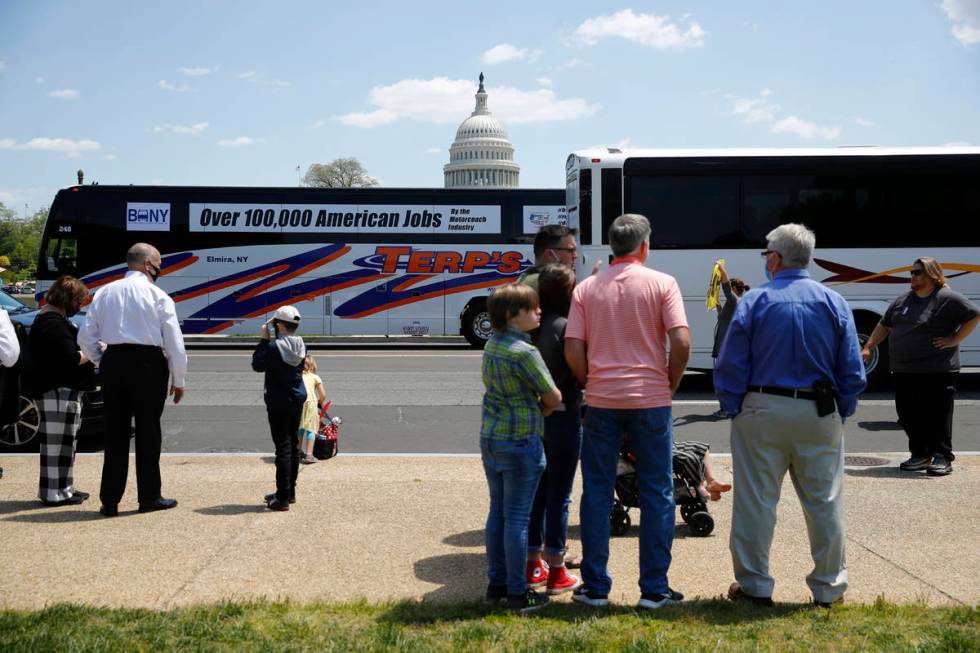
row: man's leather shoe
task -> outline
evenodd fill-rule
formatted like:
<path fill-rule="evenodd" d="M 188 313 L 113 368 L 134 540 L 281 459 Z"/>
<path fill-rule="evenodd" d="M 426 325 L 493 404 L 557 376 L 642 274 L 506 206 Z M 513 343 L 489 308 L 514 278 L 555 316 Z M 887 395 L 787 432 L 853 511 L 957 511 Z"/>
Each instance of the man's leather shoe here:
<path fill-rule="evenodd" d="M 265 495 L 264 499 L 267 504 L 272 501 L 276 499 L 276 493 L 274 492 L 269 494 Z M 288 500 L 288 504 L 296 504 L 296 498 L 295 494 L 290 494 Z"/>
<path fill-rule="evenodd" d="M 118 514 L 118 509 L 117 505 L 108 505 L 104 504 L 99 509 L 100 514 L 106 517 L 116 517 Z"/>
<path fill-rule="evenodd" d="M 143 513 L 164 510 L 173 508 L 177 506 L 177 499 L 169 499 L 160 497 L 154 501 L 147 503 L 142 503 L 139 505 L 138 512 Z"/>

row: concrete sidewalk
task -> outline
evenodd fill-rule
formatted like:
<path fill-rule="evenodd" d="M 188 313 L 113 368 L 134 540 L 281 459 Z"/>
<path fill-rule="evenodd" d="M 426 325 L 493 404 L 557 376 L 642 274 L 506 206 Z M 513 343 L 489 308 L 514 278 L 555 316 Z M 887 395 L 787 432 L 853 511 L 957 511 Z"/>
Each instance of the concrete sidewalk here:
<path fill-rule="evenodd" d="M 288 513 L 266 511 L 260 498 L 275 485 L 271 456 L 165 456 L 162 461 L 165 494 L 181 501 L 175 510 L 141 515 L 136 512 L 134 465 L 130 465 L 130 485 L 117 518 L 107 519 L 97 514 L 101 456 L 79 456 L 76 466 L 76 485 L 94 496 L 80 507 L 43 508 L 35 498 L 39 463 L 35 457 L 0 456 L 5 471 L 0 486 L 0 608 L 34 608 L 65 601 L 111 606 L 166 608 L 222 599 L 262 597 L 328 601 L 406 599 L 447 602 L 480 599 L 485 588 L 483 537 L 487 493 L 479 459 L 471 457 L 343 457 L 302 468 L 297 502 Z M 851 602 L 871 603 L 879 596 L 897 603 L 923 601 L 932 605 L 976 605 L 980 599 L 980 509 L 980 457 L 960 457 L 951 477 L 934 478 L 897 471 L 895 455 L 887 467 L 848 467 L 845 481 Z M 728 541 L 731 495 L 711 506 L 717 527 L 709 538 L 690 537 L 679 517 L 670 584 L 690 597 L 718 597 L 732 580 Z M 808 602 L 804 577 L 811 567 L 802 514 L 787 478 L 772 555 L 776 601 Z M 632 605 L 638 600 L 638 511 L 633 510 L 634 526 L 626 537 L 612 539 L 610 568 L 615 580 L 611 600 Z M 570 530 L 570 550 L 580 552 L 576 487 Z M 730 460 L 718 458 L 719 477 L 730 478 Z"/>

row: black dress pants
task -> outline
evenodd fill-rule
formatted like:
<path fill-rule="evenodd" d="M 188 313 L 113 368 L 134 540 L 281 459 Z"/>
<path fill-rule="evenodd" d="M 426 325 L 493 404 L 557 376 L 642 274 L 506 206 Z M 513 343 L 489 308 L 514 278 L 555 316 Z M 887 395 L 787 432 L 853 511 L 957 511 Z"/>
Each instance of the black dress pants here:
<path fill-rule="evenodd" d="M 929 457 L 940 453 L 950 461 L 954 459 L 952 448 L 952 420 L 958 372 L 920 374 L 893 373 L 896 409 L 909 441 L 909 451 L 913 457 Z"/>
<path fill-rule="evenodd" d="M 275 405 L 267 404 L 267 411 L 271 434 L 275 449 L 276 487 L 276 498 L 282 501 L 287 501 L 290 496 L 295 497 L 300 460 L 300 452 L 297 438 L 303 403 L 283 403 Z"/>
<path fill-rule="evenodd" d="M 168 392 L 169 372 L 167 361 L 160 347 L 122 344 L 109 346 L 102 359 L 100 372 L 105 414 L 105 451 L 100 496 L 103 505 L 114 506 L 120 502 L 126 488 L 130 446 L 131 424 L 135 417 L 135 445 L 138 500 L 140 504 L 151 503 L 161 497 L 161 478 L 159 464 L 162 438 L 160 420 Z"/>

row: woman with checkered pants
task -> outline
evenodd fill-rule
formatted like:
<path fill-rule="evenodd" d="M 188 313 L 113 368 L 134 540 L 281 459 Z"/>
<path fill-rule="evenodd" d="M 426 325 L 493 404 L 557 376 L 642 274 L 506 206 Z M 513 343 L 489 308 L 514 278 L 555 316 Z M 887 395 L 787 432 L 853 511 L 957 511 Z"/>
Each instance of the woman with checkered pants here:
<path fill-rule="evenodd" d="M 77 329 L 68 319 L 77 312 L 88 297 L 88 290 L 82 282 L 72 276 L 62 276 L 54 282 L 45 295 L 46 304 L 40 311 L 31 329 L 30 339 L 33 375 L 33 388 L 40 415 L 40 466 L 39 497 L 45 506 L 79 504 L 90 495 L 74 488 L 73 469 L 76 446 L 76 437 L 81 421 L 81 389 L 90 386 L 93 379 L 94 367 L 76 344 Z"/>

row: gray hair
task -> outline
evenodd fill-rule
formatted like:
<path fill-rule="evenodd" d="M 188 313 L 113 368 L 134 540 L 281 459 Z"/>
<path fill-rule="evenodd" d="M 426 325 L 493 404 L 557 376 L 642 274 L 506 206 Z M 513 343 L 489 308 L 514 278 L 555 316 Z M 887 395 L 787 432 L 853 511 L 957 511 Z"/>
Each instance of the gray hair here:
<path fill-rule="evenodd" d="M 651 232 L 651 227 L 647 218 L 639 214 L 623 214 L 614 220 L 609 229 L 608 234 L 610 246 L 615 257 L 624 256 L 634 251 L 645 241 L 649 239 Z"/>
<path fill-rule="evenodd" d="M 789 268 L 805 269 L 809 264 L 815 244 L 815 233 L 802 224 L 791 223 L 782 225 L 774 229 L 767 234 L 768 249 L 780 254 L 785 265 Z"/>
<path fill-rule="evenodd" d="M 127 251 L 126 262 L 129 265 L 136 264 L 138 265 L 143 263 L 149 259 L 156 253 L 158 253 L 155 247 L 146 243 L 136 243 Z"/>

